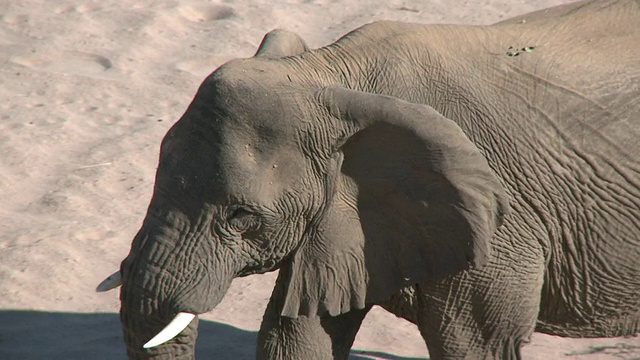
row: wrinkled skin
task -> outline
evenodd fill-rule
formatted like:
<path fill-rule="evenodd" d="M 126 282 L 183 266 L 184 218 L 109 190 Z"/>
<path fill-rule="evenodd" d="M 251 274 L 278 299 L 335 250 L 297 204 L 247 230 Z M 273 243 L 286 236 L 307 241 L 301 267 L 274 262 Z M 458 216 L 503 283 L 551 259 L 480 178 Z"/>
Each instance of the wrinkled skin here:
<path fill-rule="evenodd" d="M 273 359 L 345 359 L 363 318 L 374 303 L 417 324 L 433 358 L 516 358 L 534 330 L 565 336 L 581 337 L 630 335 L 640 331 L 640 81 L 640 1 L 582 2 L 535 13 L 487 27 L 427 26 L 380 22 L 362 27 L 328 47 L 312 51 L 294 34 L 279 30 L 266 36 L 255 58 L 227 62 L 204 81 L 186 112 L 163 140 L 153 197 L 143 224 L 122 264 L 121 317 L 130 358 L 193 358 L 197 320 L 170 342 L 148 350 L 141 347 L 179 312 L 206 313 L 220 302 L 233 278 L 280 269 L 280 273 L 259 334 L 257 357 Z"/>

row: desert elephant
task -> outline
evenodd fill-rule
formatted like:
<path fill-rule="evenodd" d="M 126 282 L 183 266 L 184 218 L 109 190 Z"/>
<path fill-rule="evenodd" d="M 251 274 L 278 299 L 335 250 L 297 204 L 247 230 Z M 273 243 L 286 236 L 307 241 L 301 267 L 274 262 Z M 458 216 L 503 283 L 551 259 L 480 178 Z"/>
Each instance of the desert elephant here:
<path fill-rule="evenodd" d="M 618 336 L 636 334 L 640 329 L 640 6 L 637 0 L 581 2 L 537 12 L 490 26 L 421 25 L 379 21 L 357 29 L 330 46 L 311 51 L 295 34 L 284 31 L 269 32 L 254 58 L 229 61 L 206 78 L 182 118 L 170 129 L 162 143 L 154 192 L 144 221 L 120 270 L 99 286 L 99 291 L 121 285 L 121 319 L 129 357 L 134 358 L 193 358 L 198 315 L 210 311 L 221 301 L 233 278 L 280 269 L 279 276 L 259 334 L 257 357 L 269 359 L 346 359 L 364 315 L 375 303 L 416 323 L 433 359 L 515 359 L 533 331 L 572 337 Z"/>

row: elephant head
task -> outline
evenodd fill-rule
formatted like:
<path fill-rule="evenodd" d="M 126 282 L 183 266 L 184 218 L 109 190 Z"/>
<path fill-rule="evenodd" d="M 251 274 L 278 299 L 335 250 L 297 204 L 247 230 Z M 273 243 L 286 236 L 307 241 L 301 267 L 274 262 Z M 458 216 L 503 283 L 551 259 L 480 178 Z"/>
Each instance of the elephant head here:
<path fill-rule="evenodd" d="M 273 59 L 288 52 L 263 46 L 253 59 L 235 60 L 214 71 L 203 83 L 182 118 L 169 130 L 162 143 L 153 196 L 143 223 L 121 268 L 121 318 L 130 358 L 192 357 L 198 323 L 192 316 L 210 311 L 221 301 L 233 278 L 282 268 L 286 291 L 281 312 L 283 316 L 324 314 L 337 315 L 387 298 L 397 290 L 428 278 L 454 273 L 473 265 L 481 266 L 490 252 L 491 237 L 508 207 L 505 192 L 478 149 L 455 123 L 428 106 L 411 103 L 392 97 L 348 89 L 338 82 L 317 79 L 301 70 L 291 70 L 296 59 Z M 160 346 L 144 349 L 143 345 L 179 314 L 177 321 L 186 327 L 179 335 Z M 307 50 L 299 44 L 295 53 Z"/>

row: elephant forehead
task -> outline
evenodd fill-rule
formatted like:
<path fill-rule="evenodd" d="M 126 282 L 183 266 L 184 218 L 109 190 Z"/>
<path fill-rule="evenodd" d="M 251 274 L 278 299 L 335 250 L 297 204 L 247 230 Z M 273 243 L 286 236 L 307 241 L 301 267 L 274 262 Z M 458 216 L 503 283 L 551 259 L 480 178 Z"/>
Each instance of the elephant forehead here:
<path fill-rule="evenodd" d="M 241 201 L 249 204 L 260 205 L 273 208 L 285 192 L 290 192 L 300 188 L 305 172 L 305 163 L 306 159 L 300 149 L 292 142 L 281 142 L 277 144 L 268 141 L 251 132 L 244 132 L 244 136 L 230 135 L 234 132 L 224 132 L 213 139 L 209 136 L 198 131 L 186 130 L 188 135 L 172 139 L 164 144 L 157 179 L 157 186 L 171 192 L 176 189 L 183 191 L 196 203 L 225 204 L 229 201 Z"/>
<path fill-rule="evenodd" d="M 226 191 L 232 198 L 240 198 L 246 201 L 259 204 L 271 204 L 281 197 L 282 193 L 294 189 L 305 173 L 305 159 L 299 149 L 286 143 L 277 145 L 264 142 L 257 138 L 251 137 L 226 144 L 220 154 L 220 173 L 225 184 Z"/>
<path fill-rule="evenodd" d="M 305 159 L 300 148 L 300 128 L 305 122 L 304 102 L 300 98 L 300 94 L 290 87 L 272 86 L 273 80 L 264 74 L 238 68 L 242 63 L 226 65 L 218 70 L 203 83 L 183 119 L 185 123 L 183 134 L 190 139 L 186 142 L 206 142 L 205 147 L 209 148 L 214 172 L 215 192 L 214 196 L 222 200 L 226 197 L 239 198 L 249 202 L 268 203 L 277 199 L 278 195 L 295 184 L 300 178 L 304 170 Z"/>

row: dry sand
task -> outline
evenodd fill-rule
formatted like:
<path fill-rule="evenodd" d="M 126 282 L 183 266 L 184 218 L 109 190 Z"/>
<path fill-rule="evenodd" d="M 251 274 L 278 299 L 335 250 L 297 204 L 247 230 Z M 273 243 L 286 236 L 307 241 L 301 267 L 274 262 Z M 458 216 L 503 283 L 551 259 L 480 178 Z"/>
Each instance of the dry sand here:
<path fill-rule="evenodd" d="M 149 0 L 139 1 L 102 0 L 98 1 L 5 1 L 0 2 L 0 247 L 0 359 L 120 359 L 125 357 L 118 319 L 118 293 L 95 294 L 94 287 L 119 266 L 144 215 L 150 197 L 160 141 L 165 132 L 182 114 L 203 78 L 223 62 L 236 57 L 249 57 L 254 53 L 264 33 L 274 28 L 285 28 L 299 33 L 313 48 L 328 44 L 352 29 L 377 19 L 391 19 L 415 22 L 485 24 L 566 1 L 447 0 L 290 0 L 274 4 L 268 0 L 174 1 Z M 221 306 L 203 317 L 197 353 L 200 359 L 252 359 L 256 332 L 274 280 L 274 273 L 236 280 Z M 367 318 L 355 344 L 352 359 L 423 359 L 428 354 L 415 326 L 375 308 Z M 524 353 L 528 359 L 612 359 L 640 357 L 639 338 L 574 340 L 536 334 Z"/>

